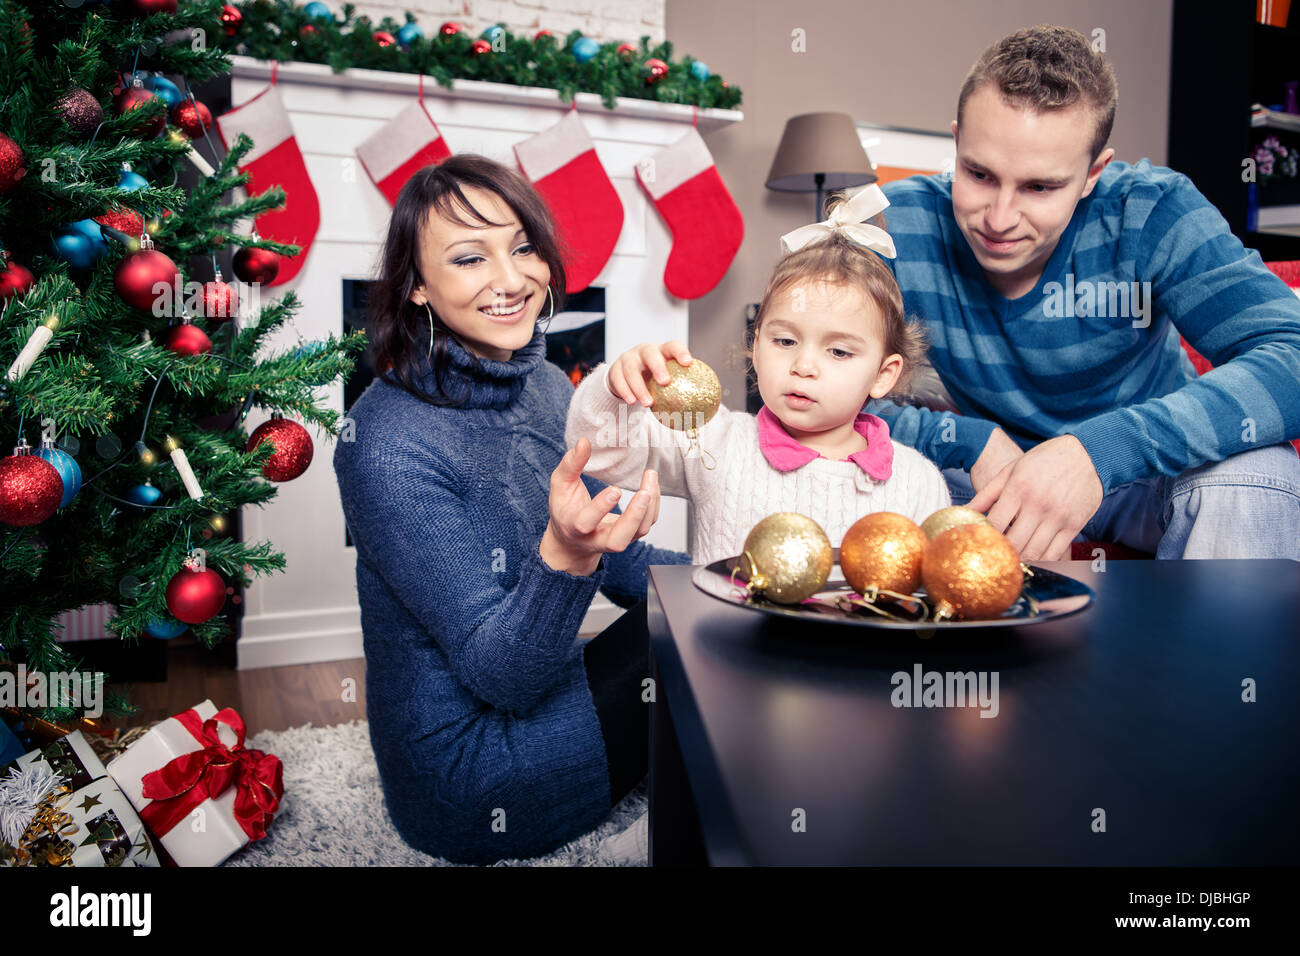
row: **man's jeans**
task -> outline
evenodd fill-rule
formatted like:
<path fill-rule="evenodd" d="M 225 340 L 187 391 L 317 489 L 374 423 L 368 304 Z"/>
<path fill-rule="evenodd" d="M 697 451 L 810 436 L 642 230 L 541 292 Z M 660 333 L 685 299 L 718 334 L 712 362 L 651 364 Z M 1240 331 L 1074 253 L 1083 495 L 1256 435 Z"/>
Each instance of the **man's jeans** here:
<path fill-rule="evenodd" d="M 1103 501 L 1076 541 L 1110 541 L 1155 554 L 1157 558 L 1288 558 L 1300 561 L 1300 459 L 1290 443 L 1248 451 L 1171 476 L 1153 476 L 1114 488 L 1103 496 Z M 946 468 L 943 472 L 955 504 L 965 504 L 975 495 L 967 471 Z"/>

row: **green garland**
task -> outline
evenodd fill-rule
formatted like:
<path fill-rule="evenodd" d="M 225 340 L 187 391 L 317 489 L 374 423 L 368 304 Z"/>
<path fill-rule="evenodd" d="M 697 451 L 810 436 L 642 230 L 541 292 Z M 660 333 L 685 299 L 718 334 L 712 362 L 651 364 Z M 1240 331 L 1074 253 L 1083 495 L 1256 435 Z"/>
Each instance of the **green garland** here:
<path fill-rule="evenodd" d="M 465 28 L 450 36 L 437 32 L 414 41 L 404 50 L 397 43 L 382 47 L 373 37 L 380 30 L 396 36 L 403 25 L 386 16 L 377 26 L 366 17 L 355 17 L 353 4 L 344 4 L 342 19 L 313 18 L 291 0 L 251 0 L 233 5 L 242 12 L 242 21 L 232 36 L 219 29 L 220 45 L 229 52 L 266 60 L 326 63 L 337 73 L 351 67 L 428 75 L 448 89 L 456 78 L 556 89 L 564 102 L 570 102 L 576 92 L 597 93 L 607 108 L 614 109 L 617 96 L 724 109 L 739 107 L 742 91 L 715 73 L 700 81 L 693 73 L 690 55 L 674 62 L 669 41 L 651 47 L 648 37 L 641 37 L 634 52 L 617 53 L 619 42 L 604 42 L 590 62 L 578 62 L 571 49 L 583 35 L 577 30 L 564 37 L 520 37 L 506 30 L 492 51 L 474 53 L 474 37 Z M 668 67 L 667 74 L 651 84 L 647 59 L 661 59 Z M 414 14 L 406 12 L 406 22 L 415 22 Z"/>

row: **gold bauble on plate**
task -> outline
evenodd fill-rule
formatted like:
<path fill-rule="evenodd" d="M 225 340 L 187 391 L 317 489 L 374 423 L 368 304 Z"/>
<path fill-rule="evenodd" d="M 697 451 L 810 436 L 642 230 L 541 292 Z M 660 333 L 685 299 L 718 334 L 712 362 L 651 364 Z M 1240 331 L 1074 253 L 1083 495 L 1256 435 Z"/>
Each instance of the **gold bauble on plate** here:
<path fill-rule="evenodd" d="M 949 616 L 964 619 L 988 619 L 998 617 L 1020 597 L 1024 580 L 1019 554 L 1005 536 L 989 525 L 968 524 L 945 531 L 929 542 L 923 558 L 922 577 L 926 590 L 936 608 L 936 620 Z"/>
<path fill-rule="evenodd" d="M 986 517 L 982 514 L 965 506 L 953 505 L 939 510 L 930 515 L 920 526 L 922 531 L 926 534 L 928 540 L 932 540 L 947 530 L 969 524 L 980 524 L 992 527 Z"/>
<path fill-rule="evenodd" d="M 782 512 L 770 515 L 756 524 L 747 536 L 737 569 L 747 579 L 749 592 L 780 604 L 796 604 L 821 590 L 828 580 L 833 564 L 833 551 L 827 534 L 813 519 L 798 513 Z"/>
<path fill-rule="evenodd" d="M 871 588 L 909 594 L 918 589 L 921 583 L 922 558 L 928 542 L 925 534 L 915 522 L 903 515 L 891 512 L 879 512 L 864 516 L 852 525 L 843 538 L 840 549 L 840 565 L 846 579 L 856 592 L 866 595 Z"/>
<path fill-rule="evenodd" d="M 665 361 L 670 380 L 667 386 L 652 380 L 649 386 L 652 398 L 651 412 L 666 426 L 683 431 L 702 428 L 718 412 L 721 396 L 720 381 L 711 367 L 698 358 L 693 358 L 688 366 L 683 366 L 671 358 Z"/>

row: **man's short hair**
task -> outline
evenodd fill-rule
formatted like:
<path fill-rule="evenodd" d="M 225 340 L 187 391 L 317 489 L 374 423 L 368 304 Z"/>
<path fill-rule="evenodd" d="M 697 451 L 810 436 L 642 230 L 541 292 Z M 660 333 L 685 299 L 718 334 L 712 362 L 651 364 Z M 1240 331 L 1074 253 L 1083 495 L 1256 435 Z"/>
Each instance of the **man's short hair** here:
<path fill-rule="evenodd" d="M 967 74 L 959 95 L 957 117 L 960 126 L 966 99 L 985 82 L 993 83 L 1006 103 L 1040 112 L 1068 108 L 1082 101 L 1098 116 L 1091 149 L 1094 162 L 1105 147 L 1112 129 L 1117 103 L 1117 82 L 1113 66 L 1093 49 L 1084 35 L 1070 28 L 1039 24 L 1008 35 L 988 48 Z"/>

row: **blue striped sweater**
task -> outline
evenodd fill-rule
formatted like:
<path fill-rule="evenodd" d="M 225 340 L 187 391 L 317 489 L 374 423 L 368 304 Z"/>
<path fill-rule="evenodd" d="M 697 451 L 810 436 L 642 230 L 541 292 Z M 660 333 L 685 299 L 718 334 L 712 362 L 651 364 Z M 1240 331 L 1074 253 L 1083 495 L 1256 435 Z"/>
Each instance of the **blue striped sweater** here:
<path fill-rule="evenodd" d="M 1233 235 L 1222 216 L 1183 175 L 1143 160 L 1136 164 L 1111 162 L 1091 195 L 1080 201 L 1033 291 L 1009 301 L 990 285 L 953 216 L 951 174 L 908 178 L 883 187 L 891 203 L 885 217 L 899 256 L 889 261 L 903 292 L 907 314 L 921 318 L 931 337 L 931 360 L 962 416 L 874 401 L 867 409 L 888 420 L 893 438 L 919 449 L 942 467 L 972 467 L 997 423 L 1025 449 L 1054 436 L 1073 433 L 1088 451 L 1105 490 L 1157 473 L 1170 476 L 1207 462 L 1300 436 L 1300 300 Z M 1199 379 L 1179 343 L 1179 334 L 1217 367 Z"/>

